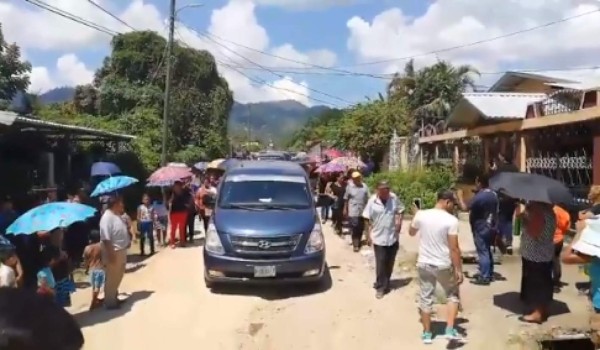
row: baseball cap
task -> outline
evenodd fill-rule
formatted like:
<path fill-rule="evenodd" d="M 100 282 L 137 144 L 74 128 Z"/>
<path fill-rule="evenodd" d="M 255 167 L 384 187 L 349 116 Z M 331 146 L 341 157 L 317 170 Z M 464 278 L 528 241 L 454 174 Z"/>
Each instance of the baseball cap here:
<path fill-rule="evenodd" d="M 377 184 L 377 189 L 389 189 L 390 187 L 388 181 L 384 180 L 380 180 Z"/>
<path fill-rule="evenodd" d="M 458 203 L 458 200 L 454 192 L 450 190 L 443 190 L 439 192 L 438 191 L 437 198 L 438 201 L 443 200 L 449 200 L 455 203 Z"/>
<path fill-rule="evenodd" d="M 356 171 L 355 171 L 351 174 L 351 178 L 358 178 L 362 177 L 362 174 L 360 172 Z"/>

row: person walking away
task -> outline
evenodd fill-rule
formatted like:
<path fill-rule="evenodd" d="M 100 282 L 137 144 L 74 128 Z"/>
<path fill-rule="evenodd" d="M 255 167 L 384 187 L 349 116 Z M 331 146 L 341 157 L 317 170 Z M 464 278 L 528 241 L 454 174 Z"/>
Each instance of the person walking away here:
<path fill-rule="evenodd" d="M 41 256 L 41 267 L 37 274 L 37 293 L 41 295 L 46 296 L 56 301 L 56 281 L 51 267 L 54 266 L 60 257 L 60 252 L 56 247 L 49 245 L 44 247 L 40 254 Z"/>
<path fill-rule="evenodd" d="M 150 203 L 150 198 L 148 194 L 144 194 L 142 198 L 142 202 L 138 208 L 137 213 L 137 218 L 139 230 L 140 238 L 140 255 L 145 257 L 145 244 L 147 240 L 150 247 L 150 255 L 153 255 L 155 252 L 154 233 L 153 216 L 154 216 L 153 209 Z"/>
<path fill-rule="evenodd" d="M 519 320 L 523 322 L 541 324 L 548 318 L 548 308 L 553 299 L 554 286 L 552 272 L 555 249 L 553 242 L 554 235 L 556 228 L 556 217 L 551 204 L 536 202 L 529 202 L 526 206 L 525 212 L 522 214 L 524 223 L 520 249 L 522 258 L 521 300 L 532 310 L 529 314 L 521 316 Z"/>
<path fill-rule="evenodd" d="M 167 234 L 168 220 L 169 214 L 166 206 L 162 202 L 158 201 L 154 201 L 152 208 L 153 208 L 153 214 L 154 226 L 156 230 L 157 237 L 157 241 L 163 246 L 167 246 Z"/>
<path fill-rule="evenodd" d="M 194 197 L 195 206 L 203 223 L 204 232 L 206 233 L 209 225 L 211 214 L 211 208 L 207 208 L 204 203 L 205 197 L 208 196 L 216 196 L 217 190 L 212 184 L 210 178 L 206 177 L 201 187 L 199 188 Z"/>
<path fill-rule="evenodd" d="M 356 171 L 351 174 L 352 181 L 347 185 L 344 197 L 345 202 L 344 213 L 344 217 L 348 217 L 349 221 L 352 238 L 353 248 L 353 252 L 359 252 L 361 247 L 361 242 L 364 229 L 364 220 L 362 214 L 370 196 L 370 193 L 367 185 L 362 182 L 362 175 Z"/>
<path fill-rule="evenodd" d="M 335 181 L 330 185 L 331 193 L 333 198 L 332 213 L 332 222 L 334 226 L 334 229 L 337 235 L 342 236 L 343 213 L 344 207 L 344 196 L 346 188 L 345 177 L 343 174 L 338 174 Z"/>
<path fill-rule="evenodd" d="M 14 250 L 9 250 L 0 253 L 0 288 L 3 287 L 15 288 L 18 286 L 17 283 L 16 273 L 12 266 L 16 265 L 17 259 L 16 254 Z"/>
<path fill-rule="evenodd" d="M 193 243 L 195 234 L 195 223 L 196 215 L 198 214 L 196 209 L 194 197 L 196 192 L 192 185 L 191 180 L 184 186 L 184 191 L 189 193 L 187 197 L 190 202 L 188 206 L 188 213 L 186 222 L 187 226 L 187 240 L 189 243 Z"/>
<path fill-rule="evenodd" d="M 495 241 L 495 234 L 499 202 L 497 194 L 489 188 L 489 178 L 487 174 L 482 174 L 476 180 L 476 184 L 477 192 L 468 205 L 465 204 L 462 196 L 462 192 L 458 192 L 458 199 L 461 210 L 469 210 L 469 220 L 478 257 L 479 272 L 470 283 L 478 285 L 488 285 L 492 282 L 494 275 L 494 264 L 492 251 L 492 247 Z"/>
<path fill-rule="evenodd" d="M 556 227 L 553 238 L 554 248 L 553 270 L 552 277 L 553 275 L 554 292 L 558 294 L 561 290 L 562 284 L 561 282 L 562 272 L 560 257 L 562 252 L 565 233 L 569 230 L 571 225 L 570 214 L 564 209 L 557 205 L 556 204 L 553 208 L 556 220 Z"/>
<path fill-rule="evenodd" d="M 455 327 L 455 322 L 460 308 L 459 285 L 463 282 L 462 261 L 458 237 L 458 220 L 453 214 L 457 200 L 454 193 L 448 189 L 437 193 L 437 201 L 433 209 L 420 210 L 413 208 L 414 214 L 409 230 L 410 237 L 420 233 L 417 267 L 420 290 L 419 297 L 419 306 L 423 328 L 422 339 L 425 344 L 431 344 L 433 339 L 431 320 L 435 296 L 436 284 L 440 285 L 444 291 L 447 301 L 447 322 L 444 337 L 453 340 L 464 340 Z"/>
<path fill-rule="evenodd" d="M 102 251 L 102 258 L 104 263 L 106 279 L 104 289 L 105 299 L 104 303 L 106 308 L 111 309 L 119 308 L 120 304 L 118 298 L 118 290 L 123 278 L 125 271 L 127 255 L 127 249 L 130 244 L 130 237 L 126 226 L 121 217 L 125 210 L 122 197 L 117 195 L 109 199 L 107 209 L 102 216 L 100 223 L 100 236 Z"/>
<path fill-rule="evenodd" d="M 498 219 L 497 228 L 499 237 L 497 241 L 498 241 L 502 252 L 509 255 L 513 254 L 512 242 L 513 240 L 513 219 L 517 208 L 518 200 L 499 194 L 498 197 Z"/>
<path fill-rule="evenodd" d="M 98 297 L 101 290 L 104 286 L 106 277 L 102 262 L 102 250 L 100 241 L 100 237 L 94 235 L 90 239 L 90 244 L 84 248 L 83 257 L 85 273 L 90 276 L 90 284 L 92 292 L 92 296 L 90 306 L 90 310 L 98 307 L 101 303 Z"/>
<path fill-rule="evenodd" d="M 182 182 L 177 181 L 173 187 L 173 192 L 170 199 L 169 211 L 170 231 L 170 244 L 171 248 L 175 248 L 176 236 L 176 231 L 179 231 L 179 245 L 183 247 L 186 241 L 186 234 L 187 218 L 189 210 L 190 201 L 188 192 L 184 190 Z"/>
<path fill-rule="evenodd" d="M 368 239 L 372 242 L 374 251 L 376 268 L 376 280 L 374 284 L 376 291 L 376 298 L 380 299 L 390 291 L 390 281 L 393 270 L 395 259 L 399 246 L 398 239 L 401 229 L 403 214 L 405 209 L 404 205 L 390 189 L 389 184 L 385 181 L 380 181 L 377 185 L 377 193 L 369 199 L 363 211 L 362 216 L 367 222 Z"/>
<path fill-rule="evenodd" d="M 322 223 L 326 223 L 329 218 L 329 212 L 331 204 L 331 197 L 327 195 L 326 190 L 329 183 L 329 176 L 326 174 L 321 174 L 319 178 L 318 189 L 318 206 L 320 206 L 320 211 Z"/>

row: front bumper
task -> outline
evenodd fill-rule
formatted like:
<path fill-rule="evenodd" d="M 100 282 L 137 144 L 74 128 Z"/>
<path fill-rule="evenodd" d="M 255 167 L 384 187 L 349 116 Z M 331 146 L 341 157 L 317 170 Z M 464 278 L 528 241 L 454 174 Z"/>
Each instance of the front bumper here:
<path fill-rule="evenodd" d="M 205 251 L 204 252 L 205 280 L 210 283 L 231 283 L 264 284 L 307 283 L 320 281 L 324 275 L 325 271 L 325 251 L 307 255 L 283 259 L 255 260 L 243 258 L 227 256 L 213 255 Z M 254 275 L 256 266 L 275 266 L 276 273 L 274 277 L 255 277 Z"/>

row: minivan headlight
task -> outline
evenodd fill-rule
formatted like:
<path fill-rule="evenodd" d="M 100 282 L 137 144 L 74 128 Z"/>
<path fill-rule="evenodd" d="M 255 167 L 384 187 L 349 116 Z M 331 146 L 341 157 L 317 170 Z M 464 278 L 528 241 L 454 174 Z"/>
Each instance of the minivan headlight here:
<path fill-rule="evenodd" d="M 213 223 L 208 226 L 206 233 L 205 242 L 205 249 L 210 253 L 220 255 L 224 255 L 225 251 L 218 233 Z"/>
<path fill-rule="evenodd" d="M 304 252 L 305 254 L 309 254 L 318 252 L 323 250 L 325 246 L 324 238 L 322 232 L 321 223 L 316 223 L 308 239 Z"/>

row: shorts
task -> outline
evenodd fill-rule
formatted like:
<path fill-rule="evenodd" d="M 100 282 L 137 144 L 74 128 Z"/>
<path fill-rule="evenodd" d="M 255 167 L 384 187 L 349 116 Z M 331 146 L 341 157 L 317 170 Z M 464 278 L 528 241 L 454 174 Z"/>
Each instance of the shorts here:
<path fill-rule="evenodd" d="M 168 217 L 166 216 L 162 217 L 157 218 L 154 224 L 154 228 L 157 230 L 161 230 L 164 231 L 167 229 L 168 225 Z"/>
<path fill-rule="evenodd" d="M 426 264 L 417 264 L 418 277 L 420 289 L 419 298 L 419 307 L 421 311 L 431 313 L 435 300 L 436 285 L 439 283 L 445 294 L 447 302 L 456 303 L 460 303 L 458 286 L 456 282 L 453 268 L 449 267 L 442 267 Z"/>
<path fill-rule="evenodd" d="M 98 291 L 104 286 L 105 280 L 105 271 L 100 269 L 95 269 L 91 271 L 90 278 L 90 282 L 91 286 L 94 291 Z"/>

